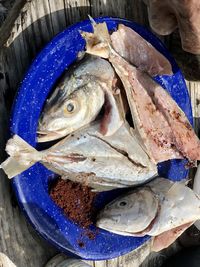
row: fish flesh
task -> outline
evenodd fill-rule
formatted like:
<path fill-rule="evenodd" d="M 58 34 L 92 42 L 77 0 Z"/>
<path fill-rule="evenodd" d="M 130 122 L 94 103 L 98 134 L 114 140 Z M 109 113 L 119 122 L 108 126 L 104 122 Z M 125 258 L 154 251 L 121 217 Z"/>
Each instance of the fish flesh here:
<path fill-rule="evenodd" d="M 151 85 L 153 86 L 147 86 L 148 83 L 150 85 L 150 79 L 140 79 L 147 91 L 151 96 L 155 104 L 162 113 L 166 119 L 172 131 L 173 137 L 173 144 L 181 154 L 191 162 L 195 162 L 195 161 L 200 159 L 200 141 L 198 137 L 195 133 L 192 127 L 185 114 L 169 94 L 166 90 L 165 90 L 151 79 Z"/>
<path fill-rule="evenodd" d="M 137 134 L 149 156 L 153 159 L 155 163 L 165 161 L 171 159 L 183 158 L 183 157 L 174 144 L 173 134 L 169 124 L 164 116 L 161 111 L 160 111 L 142 83 L 141 82 L 141 78 L 149 77 L 144 72 L 140 71 L 133 66 L 127 63 L 124 59 L 114 55 L 111 55 L 110 59 L 117 73 L 120 77 L 124 85 L 126 92 L 134 124 Z M 150 82 L 149 86 L 154 85 L 153 80 L 148 81 Z"/>
<path fill-rule="evenodd" d="M 169 94 L 145 72 L 140 70 L 128 62 L 117 53 L 112 47 L 111 40 L 108 42 L 108 37 L 104 40 L 101 32 L 105 30 L 109 34 L 105 23 L 102 24 L 102 31 L 98 33 L 98 30 L 101 24 L 99 24 L 98 29 L 95 29 L 97 25 L 93 23 L 94 30 L 93 37 L 96 41 L 97 38 L 102 44 L 103 49 L 100 54 L 104 53 L 104 57 L 108 58 L 122 82 L 125 89 L 133 120 L 139 140 L 148 154 L 155 163 L 171 159 L 185 157 L 192 163 L 199 159 L 200 159 L 200 142 L 186 116 Z M 92 42 L 92 33 L 89 34 L 90 41 L 89 43 L 87 33 L 82 34 L 86 41 L 86 47 L 89 54 L 91 50 L 94 55 L 95 53 L 96 44 Z M 99 55 L 99 48 L 96 55 Z M 101 46 L 99 42 L 97 46 Z"/>
<path fill-rule="evenodd" d="M 7 142 L 6 150 L 10 157 L 4 162 L 0 166 L 5 172 L 9 178 L 13 177 L 27 169 L 35 163 L 40 162 L 53 171 L 62 176 L 63 180 L 66 177 L 74 181 L 82 183 L 91 187 L 99 191 L 127 187 L 143 183 L 153 178 L 157 173 L 157 167 L 149 158 L 132 133 L 128 124 L 124 123 L 112 136 L 106 136 L 101 134 L 99 130 L 99 120 L 95 123 L 68 136 L 47 150 L 41 151 L 37 151 L 18 136 L 16 135 Z"/>
<path fill-rule="evenodd" d="M 117 31 L 113 32 L 111 35 L 112 46 L 117 53 L 127 61 L 141 70 L 147 72 L 150 76 L 161 75 L 171 75 L 173 74 L 171 65 L 169 61 L 157 50 L 148 42 L 132 29 L 122 24 L 119 24 Z"/>
<path fill-rule="evenodd" d="M 102 119 L 102 128 L 105 134 L 110 135 L 116 128 L 121 126 L 122 122 L 119 118 L 120 116 L 115 99 L 114 100 L 113 91 L 115 90 L 116 76 L 110 63 L 107 61 L 98 57 L 92 56 L 87 56 L 71 69 L 66 71 L 58 85 L 51 96 L 47 101 L 45 105 L 44 110 L 40 118 L 38 128 L 38 142 L 52 141 L 65 136 L 90 123 L 97 117 L 104 105 L 108 107 L 105 113 L 106 118 Z"/>
<path fill-rule="evenodd" d="M 128 65 L 126 61 L 114 55 L 110 59 L 117 73 L 120 77 L 126 90 L 129 104 L 132 112 L 132 117 L 138 132 L 148 152 L 155 160 L 157 162 L 175 158 L 187 158 L 190 162 L 194 162 L 200 159 L 200 142 L 186 116 L 169 94 L 146 73 L 136 69 L 134 66 Z"/>
<path fill-rule="evenodd" d="M 157 250 L 160 242 L 167 237 L 165 246 L 172 242 L 186 229 L 197 220 L 200 218 L 200 197 L 196 194 L 182 182 L 173 183 L 173 182 L 163 178 L 157 178 L 144 186 L 119 197 L 107 205 L 100 213 L 97 222 L 97 226 L 104 229 L 117 234 L 131 236 L 143 236 L 148 235 L 156 237 L 155 249 Z M 157 200 L 157 203 L 152 201 Z"/>

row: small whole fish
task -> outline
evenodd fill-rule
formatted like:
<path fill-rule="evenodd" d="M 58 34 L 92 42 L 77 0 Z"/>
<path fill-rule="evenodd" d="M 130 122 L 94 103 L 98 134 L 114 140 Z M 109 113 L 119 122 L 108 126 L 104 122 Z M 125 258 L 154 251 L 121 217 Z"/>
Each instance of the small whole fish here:
<path fill-rule="evenodd" d="M 112 119 L 108 120 L 102 120 L 102 123 L 107 123 L 107 126 L 103 125 L 102 128 L 104 128 L 105 134 L 111 134 L 118 126 L 117 122 L 120 122 L 118 117 L 120 116 L 116 107 L 115 101 L 112 94 L 113 86 L 115 82 L 116 78 L 114 71 L 110 63 L 103 59 L 93 56 L 86 56 L 85 58 L 70 70 L 67 70 L 62 79 L 49 99 L 48 99 L 43 112 L 40 118 L 38 128 L 38 142 L 52 141 L 65 136 L 90 123 L 98 116 L 104 104 L 108 102 L 106 106 L 110 106 L 109 115 Z"/>
<path fill-rule="evenodd" d="M 6 150 L 10 157 L 4 162 L 0 166 L 5 171 L 9 178 L 13 177 L 27 169 L 35 163 L 40 162 L 53 171 L 61 175 L 64 180 L 66 177 L 74 181 L 82 183 L 91 187 L 98 191 L 127 187 L 140 184 L 152 179 L 157 173 L 157 167 L 151 161 L 134 136 L 131 132 L 130 128 L 127 124 L 123 124 L 112 136 L 105 136 L 100 133 L 99 128 L 100 121 L 97 121 L 92 125 L 78 131 L 68 136 L 47 150 L 41 151 L 37 151 L 18 136 L 16 135 L 7 142 Z"/>
<path fill-rule="evenodd" d="M 154 250 L 160 250 L 161 247 L 166 247 L 176 240 L 175 239 L 193 223 L 200 218 L 200 198 L 189 188 L 182 183 L 178 182 L 174 183 L 164 178 L 157 178 L 144 186 L 119 197 L 107 205 L 105 207 L 100 213 L 97 222 L 97 226 L 104 229 L 117 234 L 131 236 L 142 236 L 149 235 L 154 237 Z"/>

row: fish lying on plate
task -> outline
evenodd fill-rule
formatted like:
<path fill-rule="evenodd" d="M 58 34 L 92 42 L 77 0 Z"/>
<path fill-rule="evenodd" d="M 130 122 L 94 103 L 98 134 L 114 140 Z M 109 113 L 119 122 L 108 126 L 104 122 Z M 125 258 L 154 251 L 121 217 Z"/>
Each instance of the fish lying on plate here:
<path fill-rule="evenodd" d="M 58 139 L 71 133 L 79 128 L 88 124 L 96 118 L 106 100 L 104 94 L 100 88 L 102 84 L 106 85 L 110 92 L 116 90 L 115 86 L 115 82 L 117 79 L 115 72 L 109 62 L 98 57 L 92 56 L 94 57 L 87 57 L 82 60 L 71 69 L 67 70 L 52 95 L 47 101 L 39 121 L 38 132 L 38 142 L 44 142 Z M 172 75 L 172 69 L 169 61 L 150 44 L 138 34 L 131 29 L 123 25 L 119 25 L 118 30 L 112 33 L 111 38 L 114 49 L 122 56 L 132 64 L 152 75 L 165 74 Z M 107 134 L 111 134 L 116 128 L 108 129 Z M 113 121 L 112 126 L 116 125 Z"/>
<path fill-rule="evenodd" d="M 168 246 L 175 241 L 176 238 L 198 219 L 200 219 L 200 198 L 189 188 L 182 183 L 178 182 L 174 183 L 173 182 L 163 178 L 157 178 L 144 186 L 131 191 L 126 194 L 119 197 L 110 203 L 106 205 L 104 209 L 100 212 L 97 222 L 97 226 L 104 229 L 117 234 L 131 236 L 142 236 L 149 235 L 153 237 L 153 242 L 152 249 L 156 251 Z"/>
<path fill-rule="evenodd" d="M 186 158 L 192 163 L 193 163 L 200 158 L 200 142 L 188 120 L 186 116 L 169 94 L 146 73 L 151 69 L 147 61 L 147 69 L 143 71 L 131 64 L 123 58 L 124 52 L 129 46 L 124 46 L 123 49 L 117 49 L 120 54 L 119 54 L 113 49 L 112 44 L 106 23 L 97 24 L 93 21 L 94 33 L 81 32 L 86 41 L 86 51 L 87 53 L 107 58 L 114 68 L 122 82 L 125 89 L 135 128 L 141 143 L 148 154 L 155 163 L 176 158 Z M 130 32 L 126 26 L 121 27 L 128 32 Z M 128 56 L 134 50 L 127 50 Z M 117 38 L 113 39 L 116 43 Z M 137 62 L 133 61 L 135 65 Z"/>
<path fill-rule="evenodd" d="M 157 168 L 155 164 L 151 162 L 148 156 L 142 148 L 133 134 L 128 124 L 124 123 L 112 136 L 105 136 L 100 133 L 99 128 L 100 121 L 98 121 L 93 124 L 70 135 L 47 150 L 41 151 L 37 151 L 18 136 L 16 135 L 7 142 L 6 150 L 10 157 L 4 162 L 0 166 L 5 172 L 9 178 L 13 177 L 27 169 L 35 163 L 40 162 L 53 171 L 61 175 L 64 180 L 67 175 L 67 179 L 85 184 L 99 191 L 108 190 L 136 185 L 143 183 L 153 178 L 157 173 Z"/>
<path fill-rule="evenodd" d="M 105 111 L 105 119 L 102 119 L 101 130 L 103 128 L 104 134 L 111 135 L 113 131 L 114 131 L 121 126 L 122 122 L 119 118 L 121 116 L 116 106 L 117 105 L 113 95 L 114 91 L 117 89 L 115 85 L 117 79 L 114 71 L 110 63 L 107 61 L 98 57 L 92 56 L 87 56 L 71 69 L 67 70 L 62 79 L 49 99 L 48 99 L 43 112 L 40 118 L 38 128 L 38 142 L 43 142 L 55 140 L 63 137 L 85 126 L 94 120 L 98 115 L 104 105 L 110 108 Z"/>

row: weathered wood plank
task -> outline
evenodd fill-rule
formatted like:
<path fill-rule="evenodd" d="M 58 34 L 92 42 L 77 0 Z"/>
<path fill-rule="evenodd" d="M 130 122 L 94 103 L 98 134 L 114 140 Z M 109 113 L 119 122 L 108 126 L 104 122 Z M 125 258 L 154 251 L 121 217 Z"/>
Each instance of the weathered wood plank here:
<path fill-rule="evenodd" d="M 189 91 L 192 103 L 192 108 L 194 119 L 194 126 L 195 130 L 198 135 L 200 134 L 200 82 L 195 82 L 187 81 L 187 84 Z"/>
<path fill-rule="evenodd" d="M 13 7 L 9 13 L 5 21 L 3 26 L 0 30 L 0 47 L 1 49 L 4 43 L 5 43 L 9 36 L 12 29 L 14 23 L 20 12 L 26 1 L 27 0 L 16 0 L 16 1 Z"/>

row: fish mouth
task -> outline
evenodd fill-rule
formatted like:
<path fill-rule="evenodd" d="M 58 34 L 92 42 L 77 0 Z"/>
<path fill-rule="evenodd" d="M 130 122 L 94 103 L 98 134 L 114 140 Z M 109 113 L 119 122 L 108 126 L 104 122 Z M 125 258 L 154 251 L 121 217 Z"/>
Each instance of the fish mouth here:
<path fill-rule="evenodd" d="M 40 143 L 52 141 L 56 140 L 63 137 L 63 133 L 62 135 L 63 131 L 62 130 L 54 131 L 50 131 L 46 130 L 42 131 L 43 130 L 38 130 L 37 133 L 37 142 Z"/>
<path fill-rule="evenodd" d="M 96 224 L 96 226 L 102 229 L 107 230 L 107 231 L 112 230 L 112 229 L 113 228 L 108 226 L 109 222 L 112 226 L 113 223 L 112 220 L 108 217 L 100 218 L 102 217 L 98 216 Z"/>

